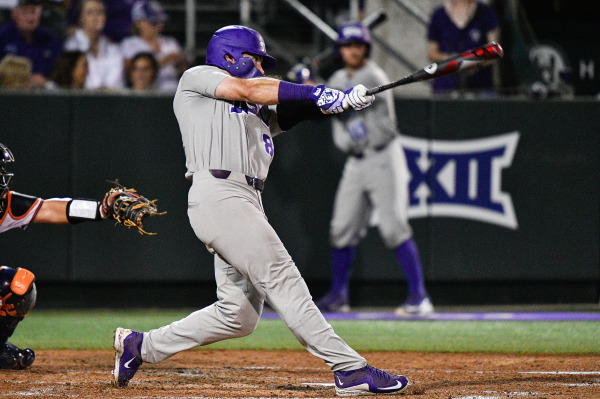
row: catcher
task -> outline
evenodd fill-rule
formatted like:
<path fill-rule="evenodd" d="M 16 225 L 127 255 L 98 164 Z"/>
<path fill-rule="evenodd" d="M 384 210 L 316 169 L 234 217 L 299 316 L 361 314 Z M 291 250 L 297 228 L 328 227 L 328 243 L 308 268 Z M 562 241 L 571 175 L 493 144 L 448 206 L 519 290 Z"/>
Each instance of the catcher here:
<path fill-rule="evenodd" d="M 7 165 L 14 162 L 14 156 L 8 147 L 0 142 L 0 233 L 15 228 L 25 229 L 30 223 L 73 224 L 89 221 L 99 221 L 112 218 L 124 226 L 136 228 L 142 234 L 150 234 L 143 229 L 143 218 L 165 214 L 158 212 L 154 201 L 149 200 L 132 189 L 127 189 L 115 181 L 115 187 L 108 191 L 102 200 L 61 198 L 57 199 L 44 199 L 15 192 L 8 189 L 14 174 L 7 172 Z M 36 357 L 34 351 L 28 348 L 22 350 L 7 341 L 22 320 L 35 305 L 37 293 L 34 274 L 26 269 L 0 266 L 0 369 L 23 369 L 31 365 Z"/>

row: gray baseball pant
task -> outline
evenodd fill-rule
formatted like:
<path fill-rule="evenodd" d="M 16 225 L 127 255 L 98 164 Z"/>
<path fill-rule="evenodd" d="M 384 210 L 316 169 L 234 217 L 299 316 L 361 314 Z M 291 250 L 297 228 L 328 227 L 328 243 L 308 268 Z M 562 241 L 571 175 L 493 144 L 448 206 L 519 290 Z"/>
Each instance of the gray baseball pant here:
<path fill-rule="evenodd" d="M 143 361 L 153 363 L 166 359 L 181 351 L 227 339 L 240 337 L 250 334 L 257 326 L 265 300 L 272 306 L 301 344 L 312 354 L 322 359 L 334 371 L 346 371 L 361 368 L 367 364 L 366 360 L 336 335 L 314 303 L 307 286 L 291 257 L 264 214 L 260 193 L 246 184 L 229 179 L 216 179 L 206 171 L 195 173 L 189 196 L 188 217 L 198 238 L 212 251 L 216 252 L 214 265 L 217 288 L 217 302 L 168 325 L 145 333 L 141 352 Z"/>

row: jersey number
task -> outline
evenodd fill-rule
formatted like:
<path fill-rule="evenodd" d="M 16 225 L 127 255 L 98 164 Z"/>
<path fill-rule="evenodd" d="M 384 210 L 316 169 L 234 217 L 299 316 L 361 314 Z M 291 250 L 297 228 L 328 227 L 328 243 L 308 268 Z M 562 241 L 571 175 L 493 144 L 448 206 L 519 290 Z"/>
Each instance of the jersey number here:
<path fill-rule="evenodd" d="M 274 148 L 271 137 L 265 134 L 263 134 L 263 140 L 265 144 L 265 149 L 268 154 L 272 157 L 273 157 L 274 152 Z"/>

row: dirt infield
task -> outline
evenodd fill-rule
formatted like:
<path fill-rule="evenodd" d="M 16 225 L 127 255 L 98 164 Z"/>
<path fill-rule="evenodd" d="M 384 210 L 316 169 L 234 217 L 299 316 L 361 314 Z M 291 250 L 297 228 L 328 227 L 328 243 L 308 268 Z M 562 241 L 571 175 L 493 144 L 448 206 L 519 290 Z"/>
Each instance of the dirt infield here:
<path fill-rule="evenodd" d="M 113 351 L 38 351 L 36 361 L 30 369 L 22 371 L 0 370 L 0 398 L 290 398 L 335 398 L 332 374 L 322 361 L 304 351 L 238 351 L 205 349 L 180 353 L 173 358 L 156 365 L 144 364 L 127 388 L 115 388 L 110 385 Z M 404 373 L 412 383 L 403 397 L 432 398 L 492 399 L 497 398 L 600 398 L 600 356 L 494 355 L 478 354 L 382 353 L 362 353 L 371 364 L 394 373 Z"/>

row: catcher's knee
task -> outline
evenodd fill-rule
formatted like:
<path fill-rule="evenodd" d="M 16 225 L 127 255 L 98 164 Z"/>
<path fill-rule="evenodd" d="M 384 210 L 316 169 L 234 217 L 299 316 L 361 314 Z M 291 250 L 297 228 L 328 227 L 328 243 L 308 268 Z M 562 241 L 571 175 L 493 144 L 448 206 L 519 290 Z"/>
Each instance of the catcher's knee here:
<path fill-rule="evenodd" d="M 36 286 L 34 282 L 35 276 L 29 270 L 22 268 L 15 269 L 7 266 L 0 266 L 0 298 L 3 298 L 0 302 L 0 317 L 24 317 L 35 306 L 37 295 Z"/>
<path fill-rule="evenodd" d="M 6 342 L 0 350 L 0 369 L 24 369 L 30 366 L 34 362 L 35 358 L 35 353 L 32 349 L 26 348 L 21 350 L 13 344 Z"/>

